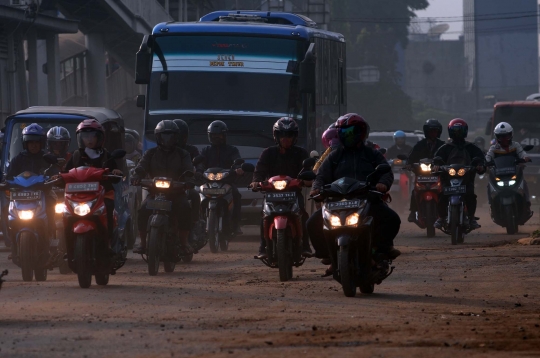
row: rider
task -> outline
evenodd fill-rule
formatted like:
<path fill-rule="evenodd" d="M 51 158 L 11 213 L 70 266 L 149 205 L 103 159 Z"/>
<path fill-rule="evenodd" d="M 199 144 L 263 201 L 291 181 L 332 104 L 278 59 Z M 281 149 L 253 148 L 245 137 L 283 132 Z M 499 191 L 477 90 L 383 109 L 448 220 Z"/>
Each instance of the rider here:
<path fill-rule="evenodd" d="M 343 147 L 333 151 L 325 160 L 320 167 L 310 195 L 315 196 L 319 194 L 322 187 L 344 177 L 354 178 L 358 180 L 366 180 L 367 176 L 373 172 L 378 165 L 388 163 L 379 151 L 365 146 L 365 142 L 369 134 L 369 125 L 360 115 L 352 113 L 340 117 L 336 122 L 336 126 L 339 132 L 340 140 Z M 400 255 L 399 250 L 395 249 L 393 241 L 399 231 L 401 222 L 399 216 L 381 200 L 372 203 L 369 215 L 374 218 L 374 238 L 379 252 L 386 253 L 394 259 Z M 377 191 L 385 193 L 389 190 L 393 182 L 393 173 L 389 172 L 381 176 L 375 187 Z M 317 210 L 312 216 L 313 220 L 318 221 L 315 226 L 319 229 L 312 241 L 324 241 L 323 229 L 323 220 L 321 210 Z M 335 256 L 337 252 L 334 242 L 327 242 L 330 246 L 330 252 L 333 257 L 334 265 L 337 261 Z"/>
<path fill-rule="evenodd" d="M 484 137 L 480 136 L 477 136 L 474 140 L 474 144 L 481 149 L 484 153 L 486 152 L 485 145 L 485 141 Z"/>
<path fill-rule="evenodd" d="M 249 187 L 253 189 L 258 188 L 258 183 L 267 180 L 273 176 L 284 175 L 294 178 L 296 178 L 303 168 L 302 162 L 310 156 L 304 148 L 296 146 L 299 132 L 299 128 L 296 122 L 291 117 L 281 117 L 273 126 L 273 137 L 277 145 L 266 148 L 261 154 L 257 163 L 253 176 L 253 181 Z M 311 250 L 305 225 L 308 215 L 305 209 L 304 196 L 298 192 L 298 202 L 302 213 L 303 235 L 303 256 L 311 256 Z M 266 242 L 262 234 L 259 251 L 259 257 L 266 256 Z"/>
<path fill-rule="evenodd" d="M 201 163 L 203 168 L 231 168 L 235 160 L 240 158 L 240 154 L 237 147 L 226 144 L 228 127 L 223 121 L 217 120 L 209 124 L 207 132 L 210 145 L 202 149 L 201 154 L 204 158 L 203 162 Z M 230 184 L 232 188 L 233 204 L 233 209 L 231 221 L 231 227 L 233 232 L 238 235 L 242 233 L 239 225 L 241 210 L 241 195 L 234 184 Z M 244 175 L 242 169 L 238 167 L 235 171 L 237 175 Z M 202 172 L 205 170 L 197 168 L 198 172 Z"/>
<path fill-rule="evenodd" d="M 511 125 L 505 122 L 501 122 L 495 127 L 494 131 L 496 143 L 489 148 L 485 158 L 488 163 L 493 161 L 493 159 L 503 156 L 513 156 L 517 158 L 525 160 L 526 162 L 530 162 L 531 160 L 518 142 L 512 140 L 513 138 L 513 129 Z M 524 186 L 524 192 L 528 214 L 530 215 L 531 211 L 530 212 L 531 204 L 529 194 L 528 186 L 524 178 L 523 180 Z M 491 196 L 487 196 L 491 205 Z"/>
<path fill-rule="evenodd" d="M 440 157 L 446 165 L 455 164 L 470 165 L 473 158 L 484 158 L 484 154 L 475 144 L 465 141 L 468 133 L 468 125 L 464 119 L 456 118 L 449 122 L 448 127 L 448 131 L 451 142 L 440 147 L 435 154 L 436 157 Z M 474 182 L 475 176 L 469 176 L 470 180 L 466 185 L 466 189 L 465 200 L 468 211 L 469 219 L 469 224 L 472 229 L 481 228 L 476 220 L 475 215 L 477 203 L 476 196 L 474 192 Z M 442 228 L 447 217 L 448 199 L 448 195 L 440 195 L 439 205 L 438 203 L 439 218 L 434 224 L 434 228 Z M 485 168 L 483 164 L 476 165 L 476 173 L 481 174 L 485 173 Z M 432 171 L 438 171 L 439 167 L 435 165 Z"/>
<path fill-rule="evenodd" d="M 125 135 L 125 144 L 126 154 L 125 159 L 132 161 L 135 165 L 139 162 L 141 158 L 141 154 L 137 149 L 138 142 L 136 138 L 135 138 L 133 134 L 126 132 Z"/>
<path fill-rule="evenodd" d="M 71 153 L 68 152 L 71 141 L 71 137 L 69 131 L 65 128 L 61 126 L 55 126 L 50 129 L 47 133 L 47 148 L 49 153 L 57 157 L 58 161 L 57 165 L 51 165 L 47 171 L 47 175 L 53 175 L 57 174 L 64 169 L 67 162 L 71 157 Z"/>
<path fill-rule="evenodd" d="M 400 154 L 404 155 L 408 155 L 413 148 L 406 144 L 406 135 L 404 131 L 398 130 L 393 135 L 394 142 L 395 144 L 389 148 L 385 156 L 390 159 L 395 159 Z"/>
<path fill-rule="evenodd" d="M 433 159 L 435 152 L 445 143 L 439 139 L 442 133 L 442 125 L 437 119 L 428 119 L 423 126 L 423 130 L 425 138 L 416 143 L 409 155 L 408 159 L 408 163 L 417 163 L 423 159 Z M 414 196 L 414 189 L 411 194 L 410 213 L 408 219 L 409 222 L 414 222 L 416 218 L 417 204 L 415 194 Z"/>
<path fill-rule="evenodd" d="M 111 174 L 121 176 L 123 175 L 122 171 L 118 169 L 117 164 L 115 160 L 109 160 L 110 156 L 107 150 L 103 146 L 105 139 L 105 131 L 101 124 L 95 119 L 85 119 L 78 125 L 76 130 L 78 149 L 75 150 L 64 169 L 66 172 L 74 168 L 83 166 L 99 168 L 108 168 L 111 172 Z M 114 202 L 113 185 L 110 181 L 104 181 L 102 184 L 106 192 L 104 201 L 107 213 L 107 224 L 109 237 L 112 238 L 113 233 L 114 217 L 113 215 L 115 206 Z"/>
<path fill-rule="evenodd" d="M 188 152 L 177 147 L 179 132 L 177 125 L 171 120 L 163 120 L 157 124 L 154 131 L 157 147 L 147 150 L 134 171 L 136 175 L 133 179 L 133 184 L 137 184 L 143 178 L 149 176 L 150 178 L 161 177 L 171 178 L 178 181 L 186 171 L 191 171 L 193 168 L 190 157 Z M 172 211 L 176 214 L 170 216 L 172 220 L 177 219 L 176 224 L 178 231 L 180 243 L 183 252 L 187 254 L 191 253 L 192 249 L 188 242 L 189 233 L 191 229 L 191 220 L 187 219 L 191 217 L 191 209 L 186 195 L 178 194 L 171 196 L 172 202 Z M 141 240 L 140 246 L 134 249 L 132 252 L 142 254 L 146 252 L 147 226 L 148 220 L 152 214 L 152 210 L 146 208 L 147 200 L 153 199 L 152 195 L 148 195 L 141 205 L 138 214 L 138 227 Z"/>

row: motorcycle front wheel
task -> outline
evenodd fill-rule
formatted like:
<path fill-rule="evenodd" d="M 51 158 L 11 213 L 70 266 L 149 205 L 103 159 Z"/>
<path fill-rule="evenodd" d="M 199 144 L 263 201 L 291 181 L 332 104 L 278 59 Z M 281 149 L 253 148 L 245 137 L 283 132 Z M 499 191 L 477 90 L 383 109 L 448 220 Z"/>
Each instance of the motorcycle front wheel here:
<path fill-rule="evenodd" d="M 107 285 L 109 281 L 109 274 L 105 274 L 99 273 L 101 274 L 95 274 L 95 281 L 97 285 Z"/>
<path fill-rule="evenodd" d="M 280 281 L 285 282 L 291 279 L 293 275 L 292 260 L 292 242 L 291 238 L 287 236 L 285 229 L 278 229 L 277 232 L 277 253 L 279 273 Z"/>
<path fill-rule="evenodd" d="M 161 251 L 160 248 L 160 243 L 162 239 L 161 236 L 165 234 L 160 229 L 156 227 L 152 227 L 150 233 L 148 240 L 147 253 L 148 272 L 150 276 L 154 276 L 158 274 L 159 271 Z"/>
<path fill-rule="evenodd" d="M 76 267 L 79 285 L 82 288 L 88 288 L 91 286 L 92 278 L 92 271 L 91 266 L 92 256 L 92 246 L 91 237 L 86 234 L 77 235 L 76 239 L 74 256 L 75 266 Z"/>
<path fill-rule="evenodd" d="M 33 276 L 34 253 L 35 248 L 34 245 L 34 235 L 27 231 L 20 232 L 19 241 L 19 254 L 20 264 L 22 275 L 23 281 L 33 281 Z"/>
<path fill-rule="evenodd" d="M 452 245 L 457 245 L 458 241 L 462 241 L 461 237 L 463 234 L 463 230 L 459 221 L 460 215 L 460 207 L 456 205 L 454 205 L 451 209 L 450 216 L 450 220 L 449 224 L 451 236 L 451 241 Z"/>
<path fill-rule="evenodd" d="M 340 246 L 338 254 L 338 261 L 340 278 L 343 291 L 346 297 L 354 297 L 356 293 L 356 270 L 355 268 L 356 264 L 355 255 L 349 251 L 349 246 Z"/>
<path fill-rule="evenodd" d="M 512 205 L 506 205 L 505 208 L 506 228 L 507 234 L 512 235 L 517 233 L 518 231 L 518 226 L 517 222 L 516 213 Z"/>
<path fill-rule="evenodd" d="M 210 249 L 212 253 L 217 253 L 219 249 L 219 230 L 217 227 L 218 222 L 218 218 L 215 210 L 209 210 L 207 227 L 208 227 L 207 235 Z"/>

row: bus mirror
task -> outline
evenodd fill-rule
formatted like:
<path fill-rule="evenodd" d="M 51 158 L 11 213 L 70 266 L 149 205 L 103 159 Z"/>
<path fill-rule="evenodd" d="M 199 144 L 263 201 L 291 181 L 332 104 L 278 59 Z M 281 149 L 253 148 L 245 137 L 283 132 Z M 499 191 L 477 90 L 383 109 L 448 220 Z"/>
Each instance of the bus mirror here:
<path fill-rule="evenodd" d="M 151 53 L 149 45 L 149 36 L 145 35 L 142 42 L 139 50 L 136 55 L 136 59 L 135 84 L 149 84 L 150 80 L 151 70 Z"/>
<path fill-rule="evenodd" d="M 145 95 L 137 95 L 136 100 L 136 106 L 140 108 L 145 108 L 145 101 L 146 103 Z"/>
<path fill-rule="evenodd" d="M 315 79 L 316 75 L 316 59 L 314 49 L 315 44 L 311 43 L 306 53 L 304 60 L 300 64 L 300 93 L 315 93 L 316 89 L 316 83 Z"/>

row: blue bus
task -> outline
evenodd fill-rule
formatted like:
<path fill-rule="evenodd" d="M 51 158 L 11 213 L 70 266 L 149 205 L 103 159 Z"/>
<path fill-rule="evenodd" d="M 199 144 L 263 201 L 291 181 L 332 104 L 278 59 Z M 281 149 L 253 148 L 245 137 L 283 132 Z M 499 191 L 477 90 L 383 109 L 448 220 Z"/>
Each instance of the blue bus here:
<path fill-rule="evenodd" d="M 137 105 L 145 109 L 145 150 L 155 145 L 153 130 L 160 120 L 181 118 L 188 123 L 190 130 L 189 144 L 208 145 L 207 128 L 213 120 L 223 120 L 229 127 L 227 143 L 238 146 L 243 157 L 256 159 L 264 148 L 273 145 L 272 124 L 281 117 L 288 116 L 296 119 L 300 127 L 299 144 L 309 150 L 320 149 L 320 137 L 329 124 L 346 112 L 346 46 L 344 37 L 340 34 L 318 29 L 312 20 L 304 16 L 287 13 L 247 11 L 219 11 L 208 14 L 195 23 L 161 23 L 155 26 L 151 35 L 145 36 L 137 54 L 136 83 L 147 85 L 146 94 L 137 97 Z"/>

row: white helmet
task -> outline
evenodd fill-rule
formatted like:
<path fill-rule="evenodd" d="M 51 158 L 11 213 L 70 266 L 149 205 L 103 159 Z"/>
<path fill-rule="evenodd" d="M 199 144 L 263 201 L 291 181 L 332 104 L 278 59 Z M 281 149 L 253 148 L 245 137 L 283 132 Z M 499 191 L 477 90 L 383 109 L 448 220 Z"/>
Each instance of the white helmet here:
<path fill-rule="evenodd" d="M 505 122 L 501 122 L 495 127 L 494 132 L 496 138 L 498 143 L 504 146 L 510 145 L 513 138 L 513 129 L 511 125 Z"/>

